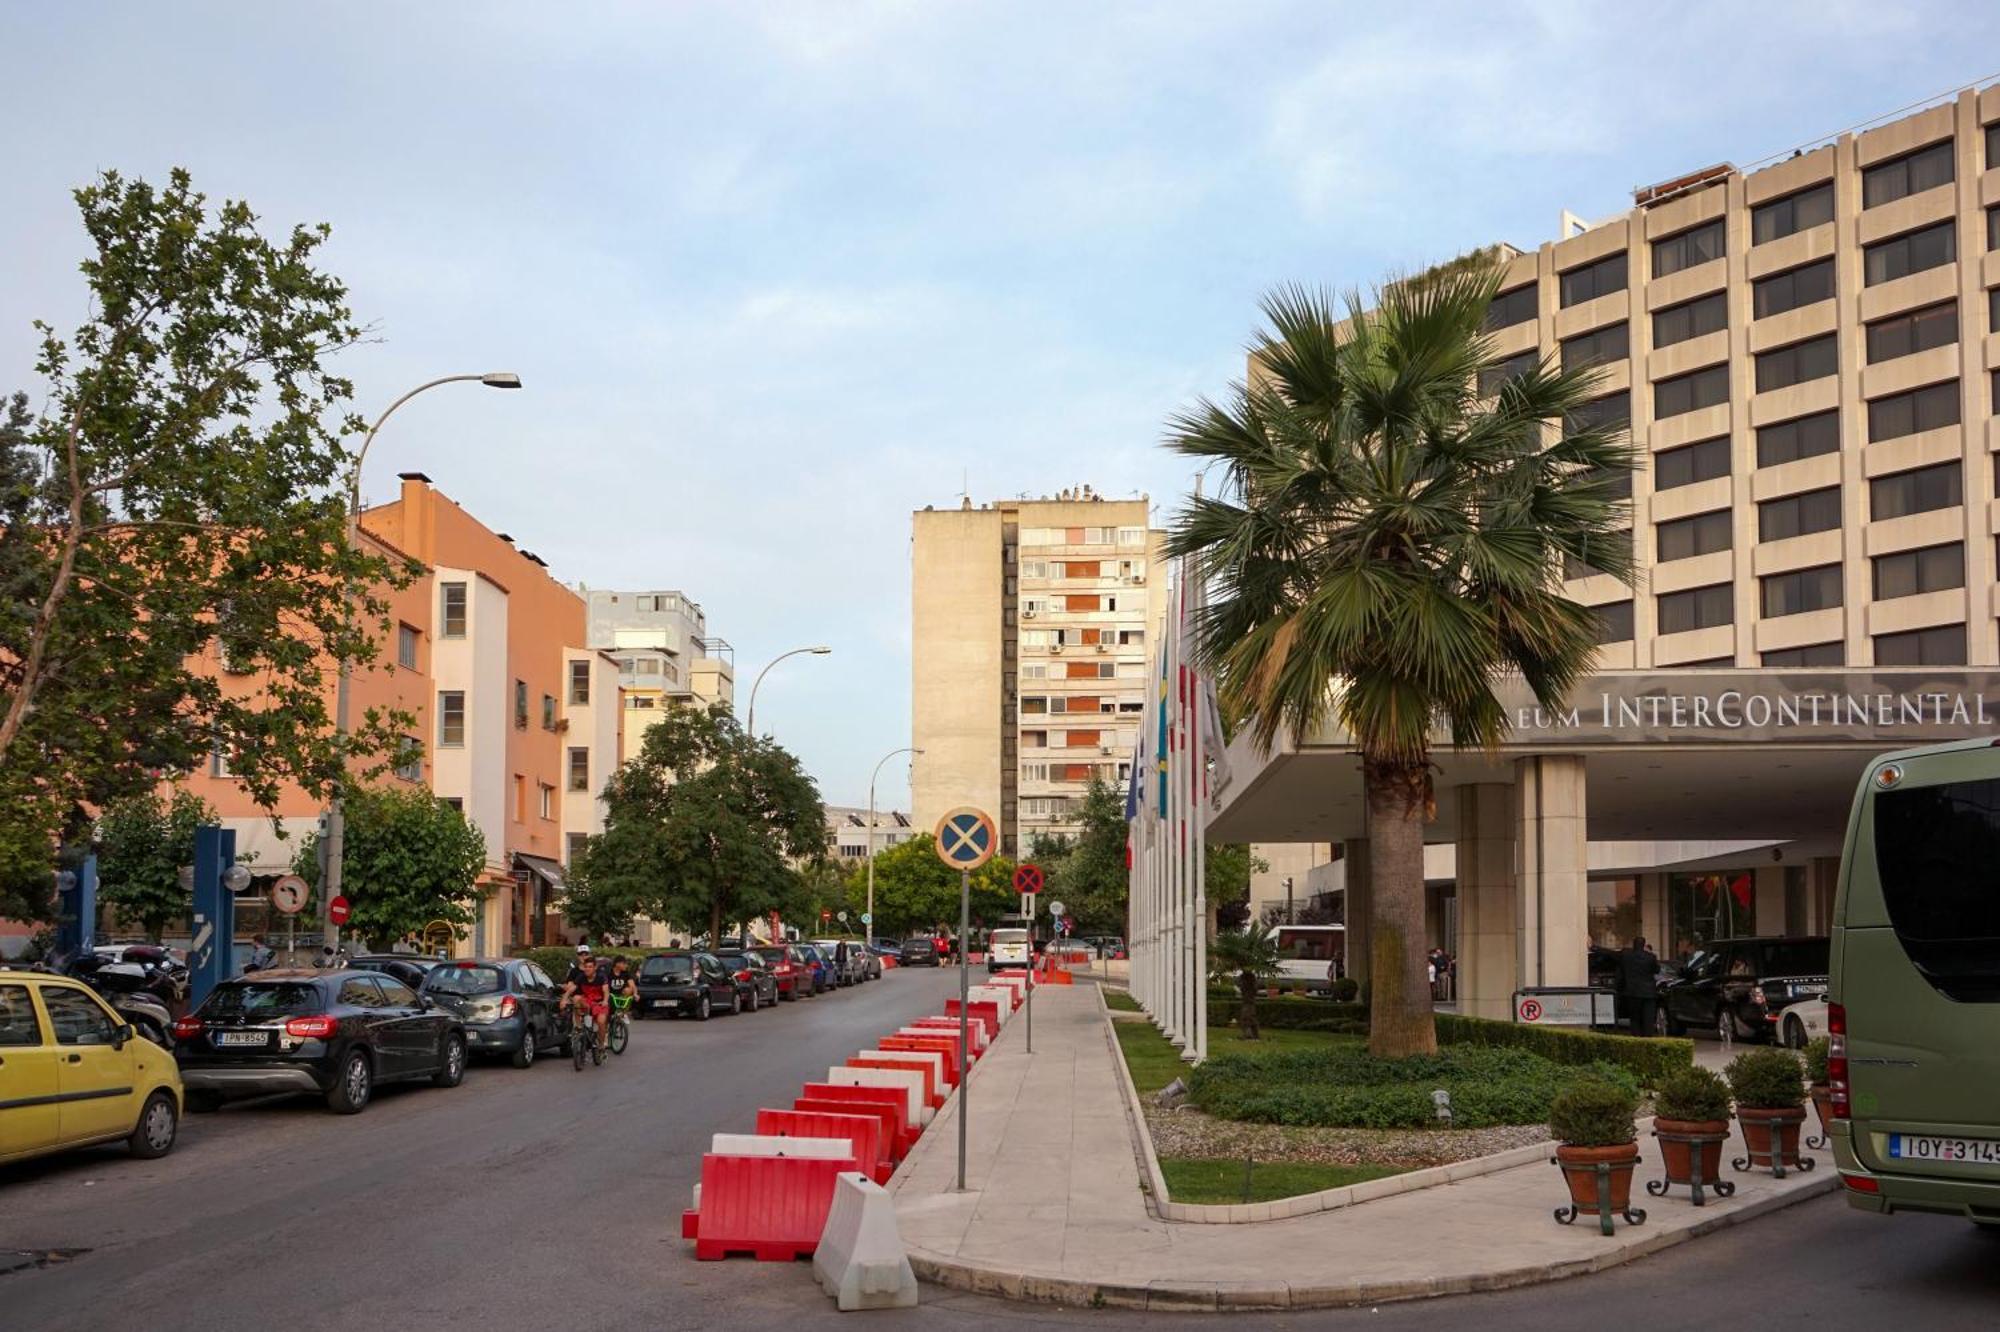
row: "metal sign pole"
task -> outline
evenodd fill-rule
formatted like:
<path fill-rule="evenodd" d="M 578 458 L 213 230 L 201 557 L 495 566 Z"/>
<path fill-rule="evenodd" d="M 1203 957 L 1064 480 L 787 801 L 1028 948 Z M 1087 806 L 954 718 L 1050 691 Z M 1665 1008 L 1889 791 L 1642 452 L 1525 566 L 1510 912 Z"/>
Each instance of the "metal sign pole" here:
<path fill-rule="evenodd" d="M 1033 941 L 1036 896 L 1026 893 L 1023 897 L 1023 914 L 1029 918 L 1029 954 L 1028 958 L 1026 992 L 1024 1003 L 1026 1023 L 1026 1049 L 1029 1056 L 1033 1055 L 1032 1030 L 1032 1010 L 1035 971 Z"/>
<path fill-rule="evenodd" d="M 961 907 L 959 937 L 960 1005 L 958 1138 L 957 1143 L 957 1191 L 965 1192 L 968 1132 L 969 1098 L 967 1052 L 969 1048 L 969 972 L 965 942 L 969 929 L 969 895 L 970 871 L 961 869 Z"/>

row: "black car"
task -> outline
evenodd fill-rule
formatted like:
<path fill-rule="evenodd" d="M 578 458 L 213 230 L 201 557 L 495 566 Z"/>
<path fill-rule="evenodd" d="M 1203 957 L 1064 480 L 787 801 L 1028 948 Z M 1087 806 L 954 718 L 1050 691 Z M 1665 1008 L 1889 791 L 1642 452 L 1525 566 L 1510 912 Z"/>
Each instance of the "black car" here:
<path fill-rule="evenodd" d="M 388 975 L 344 969 L 331 971 L 268 970 L 217 985 L 196 1011 L 175 1022 L 176 1054 L 190 1110 L 212 1109 L 223 1099 L 290 1092 L 322 1095 L 337 1113 L 356 1113 L 365 1108 L 377 1084 L 426 1078 L 439 1087 L 457 1086 L 464 1075 L 468 1045 L 464 1026 L 458 1018 Z"/>
<path fill-rule="evenodd" d="M 639 967 L 635 1013 L 648 1017 L 684 1014 L 706 1021 L 714 1011 L 740 1012 L 744 1002 L 733 975 L 709 952 L 682 950 L 648 956 Z"/>
<path fill-rule="evenodd" d="M 779 983 L 776 975 L 760 952 L 748 949 L 724 949 L 715 954 L 716 960 L 733 976 L 744 1007 L 753 1013 L 766 1006 L 775 1006 L 779 1001 Z"/>
<path fill-rule="evenodd" d="M 353 957 L 346 963 L 349 969 L 372 971 L 391 976 L 412 990 L 420 990 L 429 972 L 439 964 L 439 959 L 413 954 L 384 954 Z"/>
<path fill-rule="evenodd" d="M 901 946 L 899 964 L 905 966 L 941 966 L 941 959 L 937 945 L 933 938 L 925 936 L 916 936 L 905 940 Z"/>
<path fill-rule="evenodd" d="M 442 962 L 429 970 L 419 994 L 461 1020 L 471 1053 L 506 1055 L 517 1068 L 528 1068 L 539 1054 L 564 1044 L 560 1029 L 560 988 L 532 961 L 517 959 L 479 959 Z"/>
<path fill-rule="evenodd" d="M 1826 996 L 1829 970 L 1829 939 L 1824 936 L 1737 938 L 1710 943 L 1690 957 L 1678 976 L 1660 984 L 1660 1005 L 1668 1034 L 1679 1035 L 1693 1029 L 1736 1039 L 1772 1040 L 1781 1012 L 1795 1002 Z"/>

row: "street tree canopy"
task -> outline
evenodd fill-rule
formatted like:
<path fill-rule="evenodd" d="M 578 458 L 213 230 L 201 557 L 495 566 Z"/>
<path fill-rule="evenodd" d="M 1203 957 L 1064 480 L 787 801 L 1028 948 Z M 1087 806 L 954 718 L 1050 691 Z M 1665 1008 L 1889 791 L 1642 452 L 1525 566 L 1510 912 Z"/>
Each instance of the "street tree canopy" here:
<path fill-rule="evenodd" d="M 1067 906 L 1076 934 L 1123 934 L 1126 926 L 1130 876 L 1125 860 L 1128 831 L 1121 793 L 1100 778 L 1093 777 L 1078 804 L 1074 819 L 1080 825 L 1077 834 L 1037 838 L 1028 858 L 1045 870 L 1044 901 L 1060 900 Z"/>
<path fill-rule="evenodd" d="M 444 921 L 462 938 L 475 921 L 475 884 L 487 861 L 484 834 L 457 809 L 420 787 L 353 787 L 347 791 L 341 891 L 351 904 L 347 930 L 377 947 L 386 947 L 409 934 L 420 933 L 434 921 Z M 317 888 L 319 882 L 318 835 L 307 835 L 295 859 L 294 870 Z"/>
<path fill-rule="evenodd" d="M 150 940 L 158 943 L 167 925 L 187 916 L 192 909 L 192 893 L 181 885 L 180 869 L 193 863 L 195 831 L 200 824 L 215 822 L 215 811 L 191 792 L 178 788 L 164 801 L 156 790 L 124 798 L 106 809 L 97 826 L 99 901 L 116 907 L 123 918 L 139 923 Z"/>
<path fill-rule="evenodd" d="M 940 926 L 956 933 L 960 915 L 960 872 L 945 865 L 937 856 L 934 834 L 924 833 L 878 853 L 875 859 L 874 933 L 892 938 L 928 933 Z M 1017 911 L 1019 900 L 1011 885 L 1015 862 L 997 854 L 970 876 L 970 913 L 973 924 L 992 926 L 999 916 Z M 850 877 L 847 892 L 850 903 L 861 900 L 866 869 L 864 862 Z"/>
<path fill-rule="evenodd" d="M 81 266 L 87 319 L 66 336 L 39 320 L 34 392 L 0 412 L 0 891 L 0 914 L 44 915 L 55 843 L 82 839 L 97 811 L 193 768 L 219 746 L 247 792 L 269 807 L 289 781 L 322 795 L 343 767 L 328 719 L 333 658 L 371 659 L 385 609 L 381 591 L 408 571 L 345 545 L 341 480 L 350 458 L 341 441 L 361 424 L 343 411 L 352 389 L 325 361 L 362 337 L 341 282 L 314 267 L 327 227 L 298 227 L 274 241 L 243 202 L 211 206 L 178 169 L 163 188 L 108 172 L 74 194 L 91 249 Z M 405 727 L 397 717 L 364 717 L 348 752 L 387 757 Z"/>

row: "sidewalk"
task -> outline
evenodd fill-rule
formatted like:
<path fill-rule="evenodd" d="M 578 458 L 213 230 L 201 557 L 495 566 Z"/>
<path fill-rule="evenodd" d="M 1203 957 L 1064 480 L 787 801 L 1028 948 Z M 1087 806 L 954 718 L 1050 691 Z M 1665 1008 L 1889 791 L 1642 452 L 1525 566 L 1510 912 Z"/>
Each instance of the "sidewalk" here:
<path fill-rule="evenodd" d="M 1590 1217 L 1560 1227 L 1551 1212 L 1567 1199 L 1560 1175 L 1546 1160 L 1312 1215 L 1277 1218 L 1273 1202 L 1273 1219 L 1223 1225 L 1161 1221 L 1147 1206 L 1141 1146 L 1095 985 L 1037 989 L 1033 1057 L 1026 1054 L 1025 1023 L 1018 1013 L 971 1077 L 967 1192 L 955 1193 L 958 1098 L 940 1112 L 892 1181 L 900 1230 L 919 1277 L 951 1287 L 1031 1301 L 1152 1308 L 1310 1308 L 1366 1303 L 1512 1287 L 1600 1270 L 1837 1187 L 1830 1158 L 1821 1153 L 1817 1170 L 1784 1178 L 1730 1171 L 1726 1161 L 1744 1151 L 1739 1137 L 1725 1147 L 1724 1174 L 1739 1185 L 1735 1196 L 1694 1209 L 1681 1188 L 1668 1198 L 1646 1197 L 1640 1183 L 1660 1176 L 1657 1145 L 1642 1133 L 1643 1160 L 1634 1180 L 1634 1205 L 1647 1208 L 1647 1223 L 1602 1237 Z"/>

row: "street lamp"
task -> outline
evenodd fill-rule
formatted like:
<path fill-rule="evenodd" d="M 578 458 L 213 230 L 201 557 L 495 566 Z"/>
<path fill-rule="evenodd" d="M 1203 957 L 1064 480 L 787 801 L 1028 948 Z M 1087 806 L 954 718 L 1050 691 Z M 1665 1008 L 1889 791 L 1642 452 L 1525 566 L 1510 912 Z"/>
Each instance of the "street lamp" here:
<path fill-rule="evenodd" d="M 362 466 L 379 430 L 394 412 L 416 395 L 448 383 L 475 382 L 496 389 L 520 389 L 523 381 L 513 371 L 445 376 L 419 385 L 392 402 L 368 430 L 348 475 L 348 500 L 344 542 L 350 552 L 359 540 L 360 488 Z M 332 901 L 340 894 L 344 845 L 344 795 L 345 773 L 343 752 L 343 771 L 336 779 L 328 811 L 325 840 L 326 868 L 322 878 L 321 907 L 325 942 L 337 950 L 340 928 L 327 917 Z M 337 742 L 343 744 L 349 733 L 352 662 L 344 653 L 340 659 L 334 722 Z"/>
<path fill-rule="evenodd" d="M 746 718 L 746 732 L 753 740 L 756 734 L 754 724 L 755 706 L 757 691 L 764 678 L 775 665 L 789 657 L 802 654 L 827 655 L 831 653 L 832 647 L 824 645 L 797 648 L 781 654 L 765 666 L 759 673 L 755 679 L 750 695 Z"/>
<path fill-rule="evenodd" d="M 875 803 L 876 781 L 879 776 L 880 769 L 889 759 L 901 754 L 921 755 L 926 751 L 915 747 L 904 747 L 891 751 L 879 760 L 871 776 L 869 791 L 867 837 L 867 879 L 866 912 L 864 919 L 864 944 L 873 943 L 875 830 L 876 824 Z"/>

